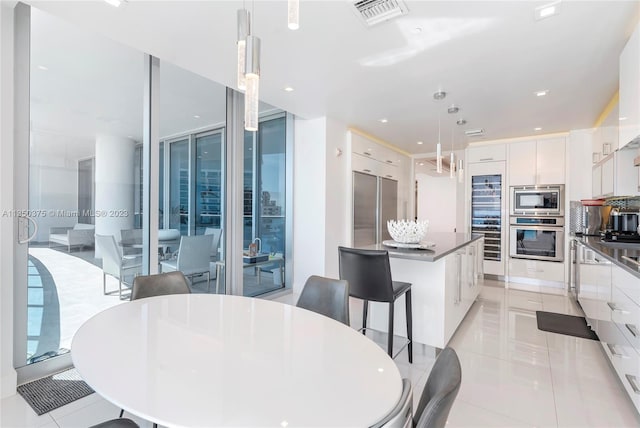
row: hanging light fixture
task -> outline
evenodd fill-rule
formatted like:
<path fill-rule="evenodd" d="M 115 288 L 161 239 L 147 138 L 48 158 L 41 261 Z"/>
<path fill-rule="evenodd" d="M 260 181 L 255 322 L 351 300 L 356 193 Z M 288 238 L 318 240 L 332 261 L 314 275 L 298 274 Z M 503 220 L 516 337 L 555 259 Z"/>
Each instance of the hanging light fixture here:
<path fill-rule="evenodd" d="M 457 171 L 458 173 L 458 180 L 459 184 L 464 182 L 464 177 L 463 160 L 461 157 L 458 161 Z M 464 126 L 467 122 L 465 119 L 461 118 L 456 121 L 456 123 L 460 126 Z"/>
<path fill-rule="evenodd" d="M 450 174 L 450 178 L 455 178 L 455 170 L 456 166 L 454 150 L 454 129 L 452 126 L 451 141 L 451 146 L 450 159 L 449 166 Z"/>
<path fill-rule="evenodd" d="M 288 28 L 292 30 L 297 30 L 299 27 L 299 0 L 288 0 Z"/>
<path fill-rule="evenodd" d="M 440 115 L 439 114 L 438 121 L 438 140 L 436 148 L 436 172 L 439 174 L 443 173 L 442 172 L 442 166 L 443 160 L 442 151 L 442 147 L 440 139 L 441 135 L 440 119 Z"/>
<path fill-rule="evenodd" d="M 245 130 L 250 131 L 257 131 L 258 127 L 259 101 L 259 88 L 260 66 L 260 39 L 250 34 L 247 38 L 246 48 L 245 77 L 246 82 L 245 103 Z"/>
<path fill-rule="evenodd" d="M 239 90 L 246 90 L 245 71 L 246 41 L 247 38 L 250 33 L 250 16 L 249 11 L 244 8 L 237 11 L 237 85 Z"/>

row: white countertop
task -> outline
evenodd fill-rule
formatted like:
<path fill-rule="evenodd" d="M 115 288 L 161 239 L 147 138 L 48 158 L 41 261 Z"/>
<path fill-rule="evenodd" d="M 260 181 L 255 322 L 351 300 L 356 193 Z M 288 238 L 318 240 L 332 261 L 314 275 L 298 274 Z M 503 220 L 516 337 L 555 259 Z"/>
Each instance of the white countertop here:
<path fill-rule="evenodd" d="M 292 427 L 369 426 L 381 419 L 394 407 L 401 395 L 401 377 L 395 364 L 380 347 L 356 331 L 331 319 L 306 310 L 272 301 L 236 296 L 191 294 L 156 297 L 129 302 L 103 311 L 86 322 L 77 332 L 72 342 L 72 355 L 75 366 L 87 383 L 106 399 L 135 415 L 169 427 L 230 427 L 283 426 Z"/>

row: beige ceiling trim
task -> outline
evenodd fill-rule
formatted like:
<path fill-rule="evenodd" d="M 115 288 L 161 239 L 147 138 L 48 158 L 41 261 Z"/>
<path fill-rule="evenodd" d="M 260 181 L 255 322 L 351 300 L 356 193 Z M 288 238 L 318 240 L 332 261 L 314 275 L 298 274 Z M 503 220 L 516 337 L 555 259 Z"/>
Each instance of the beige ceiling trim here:
<path fill-rule="evenodd" d="M 609 115 L 619 101 L 619 92 L 617 91 L 606 106 L 597 119 L 593 126 L 593 128 L 598 128 L 604 121 Z"/>
<path fill-rule="evenodd" d="M 357 128 L 353 127 L 349 127 L 348 130 L 349 131 L 371 140 L 377 143 L 395 151 L 408 157 L 412 156 L 410 153 L 403 150 L 379 138 L 365 132 Z"/>

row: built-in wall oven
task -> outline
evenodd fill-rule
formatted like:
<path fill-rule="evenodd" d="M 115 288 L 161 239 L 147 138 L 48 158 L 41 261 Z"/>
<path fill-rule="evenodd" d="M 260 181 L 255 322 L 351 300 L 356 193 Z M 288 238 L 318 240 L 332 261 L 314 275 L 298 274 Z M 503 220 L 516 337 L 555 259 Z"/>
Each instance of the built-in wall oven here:
<path fill-rule="evenodd" d="M 560 217 L 564 216 L 564 185 L 560 184 L 556 185 L 511 186 L 511 216 L 556 216 Z"/>
<path fill-rule="evenodd" d="M 532 216 L 512 216 L 510 219 L 510 256 L 516 258 L 541 260 L 562 262 L 564 259 L 564 217 Z"/>

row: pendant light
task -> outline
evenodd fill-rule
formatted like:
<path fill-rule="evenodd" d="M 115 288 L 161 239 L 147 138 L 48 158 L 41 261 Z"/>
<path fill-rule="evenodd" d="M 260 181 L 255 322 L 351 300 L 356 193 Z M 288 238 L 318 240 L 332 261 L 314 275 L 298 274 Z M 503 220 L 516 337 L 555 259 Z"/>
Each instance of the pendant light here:
<path fill-rule="evenodd" d="M 246 39 L 245 72 L 246 91 L 245 92 L 245 109 L 244 113 L 245 130 L 254 132 L 258 130 L 259 100 L 260 55 L 260 39 L 252 34 L 251 27 L 249 25 L 249 33 Z M 252 8 L 254 8 L 255 3 L 252 1 Z M 254 17 L 255 20 L 255 13 L 253 13 Z"/>
<path fill-rule="evenodd" d="M 451 141 L 451 145 L 450 160 L 449 165 L 450 173 L 450 177 L 451 179 L 455 178 L 455 166 L 456 168 L 454 149 L 454 129 L 452 126 Z"/>
<path fill-rule="evenodd" d="M 245 101 L 245 130 L 250 131 L 257 131 L 258 127 L 259 99 L 260 56 L 260 39 L 250 34 L 247 38 L 246 50 L 245 75 L 246 84 Z"/>
<path fill-rule="evenodd" d="M 297 30 L 299 27 L 299 0 L 288 0 L 288 28 L 292 30 Z"/>
<path fill-rule="evenodd" d="M 458 180 L 459 184 L 464 182 L 464 177 L 463 160 L 461 157 L 458 161 L 458 165 L 457 169 L 458 175 Z M 467 122 L 465 119 L 461 118 L 456 121 L 457 125 L 462 126 L 466 124 Z"/>
<path fill-rule="evenodd" d="M 250 33 L 250 16 L 249 11 L 244 8 L 237 11 L 237 86 L 239 90 L 246 90 L 245 71 L 246 41 L 247 38 Z"/>
<path fill-rule="evenodd" d="M 442 172 L 442 161 L 443 163 L 442 149 L 441 140 L 440 142 L 441 132 L 440 115 L 439 113 L 438 120 L 438 140 L 436 148 L 436 172 L 439 174 L 443 173 Z"/>

